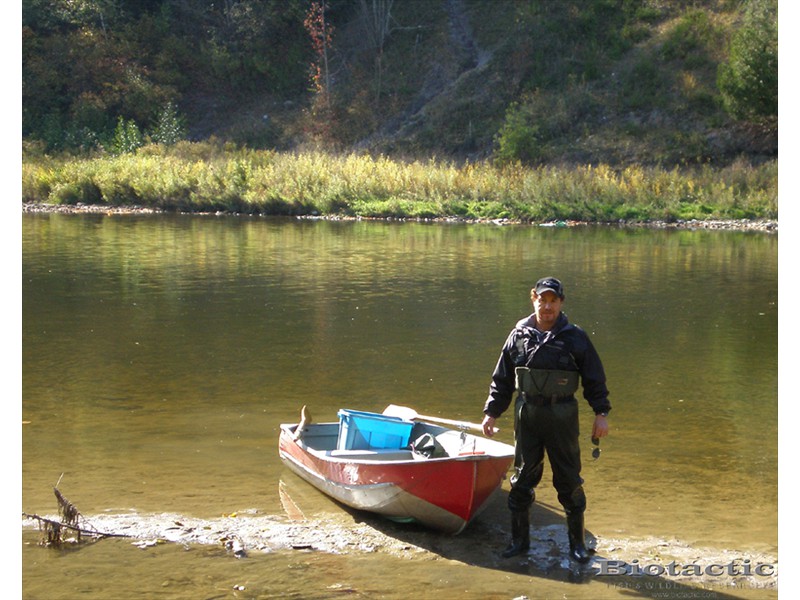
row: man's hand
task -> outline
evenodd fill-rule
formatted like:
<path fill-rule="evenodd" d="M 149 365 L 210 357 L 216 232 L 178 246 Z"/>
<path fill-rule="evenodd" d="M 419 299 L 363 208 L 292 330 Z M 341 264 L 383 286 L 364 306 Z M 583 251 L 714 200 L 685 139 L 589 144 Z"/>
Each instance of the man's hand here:
<path fill-rule="evenodd" d="M 609 432 L 609 426 L 606 417 L 600 415 L 596 415 L 593 426 L 592 431 L 592 438 L 601 438 L 607 436 Z"/>
<path fill-rule="evenodd" d="M 490 438 L 494 436 L 495 430 L 494 426 L 496 419 L 488 415 L 485 415 L 482 424 L 483 431 L 486 436 Z"/>

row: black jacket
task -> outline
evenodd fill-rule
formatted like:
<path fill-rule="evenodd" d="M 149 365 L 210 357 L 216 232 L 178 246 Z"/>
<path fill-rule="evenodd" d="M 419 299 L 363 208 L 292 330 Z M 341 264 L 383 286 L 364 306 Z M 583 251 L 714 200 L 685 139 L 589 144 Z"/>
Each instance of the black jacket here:
<path fill-rule="evenodd" d="M 534 369 L 576 370 L 580 374 L 584 396 L 596 414 L 611 411 L 603 366 L 598 354 L 585 331 L 569 322 L 567 317 L 562 311 L 551 331 L 541 332 L 535 328 L 535 318 L 533 314 L 519 321 L 509 335 L 503 347 L 493 374 L 488 397 L 484 409 L 485 414 L 497 418 L 509 407 L 515 390 L 515 367 L 524 366 Z"/>

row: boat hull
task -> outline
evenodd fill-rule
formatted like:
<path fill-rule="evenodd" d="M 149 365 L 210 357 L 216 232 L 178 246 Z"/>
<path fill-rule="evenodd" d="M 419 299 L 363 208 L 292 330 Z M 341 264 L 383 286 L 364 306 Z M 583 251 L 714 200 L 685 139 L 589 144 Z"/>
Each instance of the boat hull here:
<path fill-rule="evenodd" d="M 299 476 L 329 496 L 350 507 L 379 514 L 394 520 L 418 522 L 434 529 L 453 534 L 461 532 L 488 504 L 492 497 L 500 488 L 513 458 L 513 447 L 473 436 L 472 450 L 441 458 L 414 458 L 409 451 L 380 454 L 365 459 L 361 456 L 336 456 L 336 451 L 316 451 L 301 440 L 294 439 L 292 425 L 282 425 L 278 451 L 284 464 Z M 493 444 L 491 452 L 481 449 L 487 444 Z M 431 425 L 437 431 L 448 431 Z"/>

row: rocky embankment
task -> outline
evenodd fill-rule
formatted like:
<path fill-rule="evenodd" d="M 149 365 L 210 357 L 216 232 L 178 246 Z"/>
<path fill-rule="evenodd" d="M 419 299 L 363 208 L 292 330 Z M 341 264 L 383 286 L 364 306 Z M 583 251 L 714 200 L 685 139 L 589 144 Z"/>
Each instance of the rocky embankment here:
<path fill-rule="evenodd" d="M 640 227 L 658 229 L 717 230 L 722 231 L 752 231 L 770 233 L 778 233 L 778 220 L 749 220 L 745 219 L 731 220 L 712 219 L 706 220 L 692 220 L 633 222 L 591 223 L 572 221 L 561 221 L 537 223 L 531 225 L 558 227 L 570 227 L 592 225 L 605 225 L 617 227 Z M 73 205 L 61 205 L 34 203 L 24 203 L 22 207 L 23 213 L 93 214 L 108 215 L 143 214 L 155 214 L 171 212 L 161 209 L 133 205 L 127 206 L 113 206 L 77 204 Z M 442 217 L 438 219 L 425 219 L 425 221 L 448 222 L 483 222 L 496 225 L 512 225 L 521 223 L 506 219 L 498 219 L 483 221 L 473 221 L 457 218 Z M 358 217 L 340 217 L 309 216 L 297 218 L 329 219 L 336 220 L 363 219 Z M 213 214 L 218 216 L 236 213 L 199 213 L 202 214 Z M 418 221 L 412 218 L 403 219 L 393 218 L 392 220 Z"/>

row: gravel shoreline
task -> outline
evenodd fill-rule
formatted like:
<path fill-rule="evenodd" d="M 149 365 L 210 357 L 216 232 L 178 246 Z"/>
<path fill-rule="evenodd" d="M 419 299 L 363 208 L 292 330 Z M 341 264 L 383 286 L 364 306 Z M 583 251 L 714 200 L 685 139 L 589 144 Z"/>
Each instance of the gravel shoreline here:
<path fill-rule="evenodd" d="M 696 586 L 720 588 L 777 589 L 777 556 L 766 553 L 720 548 L 700 548 L 677 539 L 645 538 L 597 538 L 587 533 L 587 541 L 592 549 L 592 561 L 583 567 L 569 562 L 565 550 L 568 546 L 566 529 L 562 524 L 533 526 L 530 551 L 514 559 L 503 559 L 499 553 L 510 537 L 510 531 L 495 519 L 479 519 L 458 536 L 446 535 L 412 525 L 395 524 L 376 516 L 345 511 L 308 517 L 296 508 L 283 514 L 264 514 L 254 509 L 212 519 L 201 519 L 171 513 L 151 514 L 126 513 L 92 515 L 90 522 L 96 531 L 125 538 L 143 551 L 165 543 L 218 547 L 222 553 L 236 559 L 272 552 L 321 552 L 341 555 L 381 553 L 410 561 L 429 561 L 444 558 L 489 569 L 535 572 L 561 577 L 579 577 L 585 581 L 596 577 L 619 586 L 642 588 L 646 579 L 649 585 L 676 586 L 689 593 Z M 688 569 L 699 565 L 737 565 L 735 574 L 706 573 L 696 567 L 693 572 Z M 770 565 L 770 576 L 746 575 L 742 567 L 749 564 L 753 570 L 759 564 Z M 624 570 L 638 565 L 649 570 L 631 579 Z M 37 523 L 30 518 L 23 520 L 23 530 L 36 529 Z M 58 515 L 49 515 L 50 520 L 58 521 Z M 76 539 L 66 543 L 79 544 Z"/>
<path fill-rule="evenodd" d="M 598 225 L 660 229 L 711 230 L 728 231 L 750 231 L 768 233 L 778 233 L 778 220 L 723 220 L 719 219 L 693 220 L 634 222 L 591 223 L 575 221 L 560 221 L 531 224 L 534 225 L 552 227 L 568 227 Z M 87 205 L 83 204 L 69 205 L 60 205 L 36 203 L 23 203 L 22 208 L 23 213 L 89 214 L 118 215 L 169 214 L 176 211 L 134 205 L 122 206 Z M 419 222 L 464 223 L 483 223 L 497 225 L 517 225 L 522 223 L 507 219 L 475 220 L 447 217 L 422 219 L 414 218 L 377 218 L 310 215 L 295 217 L 299 219 L 320 220 L 381 220 Z M 220 211 L 221 212 L 199 212 L 190 214 L 222 216 L 262 216 Z"/>

